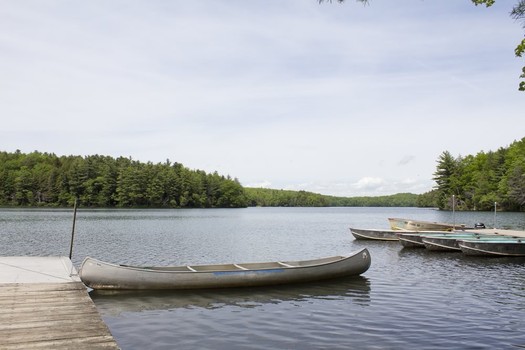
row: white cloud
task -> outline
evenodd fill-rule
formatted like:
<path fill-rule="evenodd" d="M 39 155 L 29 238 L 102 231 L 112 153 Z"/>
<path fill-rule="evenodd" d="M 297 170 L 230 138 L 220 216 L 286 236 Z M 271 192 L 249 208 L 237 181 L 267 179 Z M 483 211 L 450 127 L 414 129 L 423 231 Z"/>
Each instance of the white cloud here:
<path fill-rule="evenodd" d="M 380 188 L 384 185 L 385 181 L 384 179 L 376 177 L 365 177 L 360 179 L 352 186 L 358 190 L 376 190 Z"/>
<path fill-rule="evenodd" d="M 271 182 L 267 181 L 262 181 L 264 182 L 256 183 L 251 183 L 243 185 L 246 187 L 261 188 L 271 188 L 272 185 Z"/>

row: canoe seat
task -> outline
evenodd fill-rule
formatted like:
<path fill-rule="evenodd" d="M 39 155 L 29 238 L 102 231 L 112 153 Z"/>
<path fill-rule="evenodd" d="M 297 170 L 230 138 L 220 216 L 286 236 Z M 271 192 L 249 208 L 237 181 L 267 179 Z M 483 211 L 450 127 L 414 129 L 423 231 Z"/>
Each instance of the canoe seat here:
<path fill-rule="evenodd" d="M 292 268 L 297 266 L 291 265 L 283 262 L 279 262 L 277 263 L 283 266 L 288 267 Z"/>

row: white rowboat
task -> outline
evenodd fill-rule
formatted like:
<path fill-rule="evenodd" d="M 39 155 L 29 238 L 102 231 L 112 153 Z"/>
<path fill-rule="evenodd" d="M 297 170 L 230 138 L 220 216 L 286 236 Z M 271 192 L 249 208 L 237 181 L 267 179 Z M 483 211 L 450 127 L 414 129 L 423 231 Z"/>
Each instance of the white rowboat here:
<path fill-rule="evenodd" d="M 421 231 L 453 231 L 459 229 L 467 229 L 464 224 L 454 224 L 433 222 L 417 220 L 398 218 L 388 218 L 390 225 L 392 230 L 398 230 Z"/>

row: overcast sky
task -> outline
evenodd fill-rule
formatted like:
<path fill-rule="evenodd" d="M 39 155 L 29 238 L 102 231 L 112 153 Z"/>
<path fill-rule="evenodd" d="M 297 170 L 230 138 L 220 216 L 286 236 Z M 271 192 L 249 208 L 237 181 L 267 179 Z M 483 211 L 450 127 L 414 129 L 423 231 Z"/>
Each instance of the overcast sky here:
<path fill-rule="evenodd" d="M 44 1 L 0 0 L 0 151 L 29 153 L 35 150 L 63 155 L 94 155 L 123 156 L 146 162 L 176 161 L 188 167 L 235 177 L 245 186 L 300 190 L 341 196 L 382 195 L 403 192 L 422 193 L 432 189 L 437 157 L 446 149 L 455 156 L 495 150 L 525 137 L 525 93 L 517 91 L 523 61 L 514 56 L 514 49 L 523 36 L 523 27 L 508 16 L 514 1 L 497 1 L 493 8 L 475 7 L 470 0 L 371 0 L 368 6 L 352 1 L 319 4 L 316 0 L 214 0 L 206 1 L 136 0 Z"/>

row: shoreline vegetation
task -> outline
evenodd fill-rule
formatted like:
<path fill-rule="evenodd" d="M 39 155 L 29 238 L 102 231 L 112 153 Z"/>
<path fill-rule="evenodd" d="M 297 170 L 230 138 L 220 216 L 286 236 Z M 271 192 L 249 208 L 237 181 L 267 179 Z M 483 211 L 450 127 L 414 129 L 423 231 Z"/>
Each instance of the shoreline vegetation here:
<path fill-rule="evenodd" d="M 498 210 L 509 211 L 525 211 L 525 138 L 495 152 L 481 152 L 474 156 L 454 158 L 447 150 L 438 157 L 434 179 L 437 187 L 424 194 L 401 193 L 384 196 L 341 197 L 325 195 L 304 191 L 299 191 L 243 187 L 237 178 L 185 168 L 182 164 L 168 160 L 163 163 L 141 162 L 128 158 L 96 155 L 84 156 L 58 156 L 52 153 L 43 153 L 36 151 L 29 153 L 0 151 L 0 208 L 64 208 L 72 206 L 76 199 L 80 207 L 89 208 L 237 208 L 261 206 L 277 207 L 433 207 L 451 211 L 453 195 L 455 209 L 466 211 L 472 210 L 491 211 L 497 202 Z"/>

